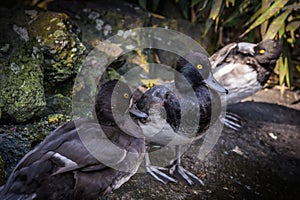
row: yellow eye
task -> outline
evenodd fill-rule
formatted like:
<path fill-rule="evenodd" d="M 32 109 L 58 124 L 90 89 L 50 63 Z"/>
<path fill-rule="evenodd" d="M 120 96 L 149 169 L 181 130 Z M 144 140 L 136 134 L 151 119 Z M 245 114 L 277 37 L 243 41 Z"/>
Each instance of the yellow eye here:
<path fill-rule="evenodd" d="M 204 67 L 200 64 L 198 64 L 197 67 L 198 69 L 202 69 Z"/>
<path fill-rule="evenodd" d="M 260 54 L 264 54 L 265 52 L 264 48 L 263 50 L 262 48 L 259 52 Z"/>
<path fill-rule="evenodd" d="M 148 82 L 147 86 L 148 88 L 152 88 L 155 84 L 152 82 Z"/>
<path fill-rule="evenodd" d="M 128 99 L 129 98 L 129 94 L 128 93 L 124 93 L 123 96 L 124 98 Z"/>

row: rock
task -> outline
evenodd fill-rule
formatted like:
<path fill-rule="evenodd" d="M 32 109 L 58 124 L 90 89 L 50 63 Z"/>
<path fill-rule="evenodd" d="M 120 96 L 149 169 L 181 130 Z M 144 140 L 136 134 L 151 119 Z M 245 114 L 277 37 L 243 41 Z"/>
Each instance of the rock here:
<path fill-rule="evenodd" d="M 0 68 L 0 83 L 1 87 L 0 96 L 1 121 L 7 121 L 21 123 L 25 122 L 31 119 L 43 116 L 46 104 L 45 99 L 45 91 L 44 86 L 47 85 L 46 90 L 56 90 L 53 85 L 61 83 L 75 76 L 80 66 L 85 55 L 86 48 L 80 41 L 77 35 L 77 29 L 74 27 L 66 14 L 40 10 L 22 10 L 14 9 L 14 11 L 7 9 L 1 8 L 0 23 L 3 35 L 0 40 L 0 60 L 3 64 Z"/>
<path fill-rule="evenodd" d="M 134 28 L 143 27 L 145 23 L 148 19 L 148 13 L 144 11 L 136 5 L 130 4 L 123 1 L 114 0 L 109 2 L 105 1 L 99 1 L 95 2 L 83 1 L 80 2 L 76 1 L 53 1 L 48 5 L 48 9 L 52 10 L 56 12 L 62 12 L 67 13 L 70 17 L 73 23 L 77 25 L 81 30 L 85 30 L 82 33 L 82 41 L 89 51 L 93 48 L 93 40 L 104 40 L 118 33 L 118 31 L 123 31 Z"/>
<path fill-rule="evenodd" d="M 0 186 L 1 184 L 2 175 L 7 179 L 13 169 L 21 158 L 28 152 L 41 142 L 42 142 L 47 135 L 57 127 L 65 122 L 70 120 L 70 116 L 59 114 L 54 114 L 47 117 L 43 118 L 39 121 L 30 124 L 22 125 L 24 124 L 14 125 L 0 125 Z M 1 175 L 1 170 L 4 166 L 5 173 Z"/>
<path fill-rule="evenodd" d="M 46 98 L 47 105 L 47 109 L 45 113 L 46 115 L 53 114 L 57 114 L 70 115 L 72 111 L 72 102 L 70 97 L 65 96 L 61 94 L 56 94 L 56 95 Z"/>
<path fill-rule="evenodd" d="M 5 173 L 4 162 L 1 156 L 0 157 L 0 185 L 3 185 L 5 182 Z"/>
<path fill-rule="evenodd" d="M 2 64 L 0 68 L 0 84 L 1 88 L 0 93 L 0 109 L 2 113 L 1 120 L 8 120 L 11 122 L 24 122 L 32 118 L 32 117 L 41 115 L 46 104 L 45 105 L 43 82 L 44 77 L 43 72 L 40 66 L 44 58 L 34 38 L 29 38 L 25 18 L 25 13 L 19 11 L 12 14 L 11 10 L 1 9 L 0 23 L 3 34 L 0 39 L 0 61 Z"/>
<path fill-rule="evenodd" d="M 62 13 L 53 12 L 47 11 L 38 11 L 34 17 L 30 15 L 32 19 L 29 25 L 29 36 L 36 38 L 39 45 L 44 56 L 44 62 L 41 64 L 44 70 L 45 80 L 47 84 L 54 85 L 75 76 L 85 56 L 85 46 L 81 42 L 76 33 L 76 28 L 72 24 L 69 18 L 66 14 Z"/>

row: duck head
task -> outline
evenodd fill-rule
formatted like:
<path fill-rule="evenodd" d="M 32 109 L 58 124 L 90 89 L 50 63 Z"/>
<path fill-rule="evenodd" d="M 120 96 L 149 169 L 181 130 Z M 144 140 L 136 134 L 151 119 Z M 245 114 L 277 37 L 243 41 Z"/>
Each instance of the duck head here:
<path fill-rule="evenodd" d="M 175 84 L 177 89 L 183 91 L 187 90 L 192 87 L 193 89 L 202 85 L 206 85 L 210 88 L 218 92 L 227 94 L 228 92 L 224 87 L 219 84 L 213 76 L 212 72 L 211 71 L 211 65 L 209 60 L 207 56 L 202 53 L 192 51 L 185 55 L 184 58 L 180 58 L 177 62 L 176 69 L 179 73 L 175 73 Z"/>
<path fill-rule="evenodd" d="M 272 66 L 272 71 L 274 67 L 276 62 L 280 55 L 282 51 L 282 47 L 279 41 L 275 40 L 264 40 L 257 44 L 254 48 L 254 54 L 257 61 L 261 64 L 267 63 L 269 67 L 271 64 Z M 274 63 L 274 66 L 273 65 Z"/>
<path fill-rule="evenodd" d="M 131 92 L 130 88 L 124 83 L 118 80 L 112 80 L 103 84 L 100 89 L 96 97 L 95 102 L 95 111 L 98 120 L 100 124 L 107 125 L 116 125 L 116 122 L 120 122 L 127 117 L 131 117 L 128 115 L 131 114 L 139 118 L 148 118 L 147 114 L 144 113 L 137 109 L 137 107 L 132 103 Z"/>

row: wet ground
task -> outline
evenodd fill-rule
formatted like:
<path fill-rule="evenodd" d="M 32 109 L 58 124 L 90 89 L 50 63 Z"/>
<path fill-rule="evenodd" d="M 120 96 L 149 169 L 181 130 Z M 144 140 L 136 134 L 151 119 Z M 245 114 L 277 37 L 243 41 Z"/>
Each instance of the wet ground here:
<path fill-rule="evenodd" d="M 122 186 L 112 194 L 105 199 L 297 199 L 300 195 L 300 122 L 299 93 L 288 91 L 281 97 L 279 90 L 273 89 L 260 92 L 249 99 L 263 102 L 253 102 L 249 101 L 229 106 L 228 110 L 237 114 L 244 119 L 242 122 L 243 128 L 239 131 L 235 131 L 225 127 L 220 138 L 212 151 L 206 156 L 204 160 L 199 160 L 197 157 L 199 149 L 199 142 L 192 144 L 191 148 L 183 155 L 183 165 L 192 172 L 204 180 L 205 186 L 196 185 L 190 186 L 183 181 L 176 183 L 162 184 L 146 174 L 137 174 L 133 176 L 131 180 Z"/>

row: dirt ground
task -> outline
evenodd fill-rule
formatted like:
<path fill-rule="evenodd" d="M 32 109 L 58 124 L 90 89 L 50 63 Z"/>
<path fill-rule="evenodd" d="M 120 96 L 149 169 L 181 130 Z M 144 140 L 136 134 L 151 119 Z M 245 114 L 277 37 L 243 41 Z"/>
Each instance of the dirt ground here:
<path fill-rule="evenodd" d="M 295 91 L 287 91 L 283 95 L 276 89 L 266 89 L 249 98 L 244 102 L 233 105 L 228 107 L 228 111 L 238 114 L 243 119 L 242 123 L 243 127 L 239 132 L 225 127 L 222 132 L 221 136 L 211 152 L 206 156 L 204 160 L 199 160 L 197 157 L 199 143 L 192 144 L 190 149 L 183 155 L 183 165 L 189 170 L 203 179 L 205 183 L 205 186 L 196 185 L 190 186 L 183 181 L 176 183 L 169 183 L 165 185 L 155 180 L 148 174 L 135 174 L 130 181 L 126 183 L 113 193 L 103 199 L 214 199 L 297 199 L 300 195 L 300 105 L 299 101 L 300 97 L 299 92 Z"/>

